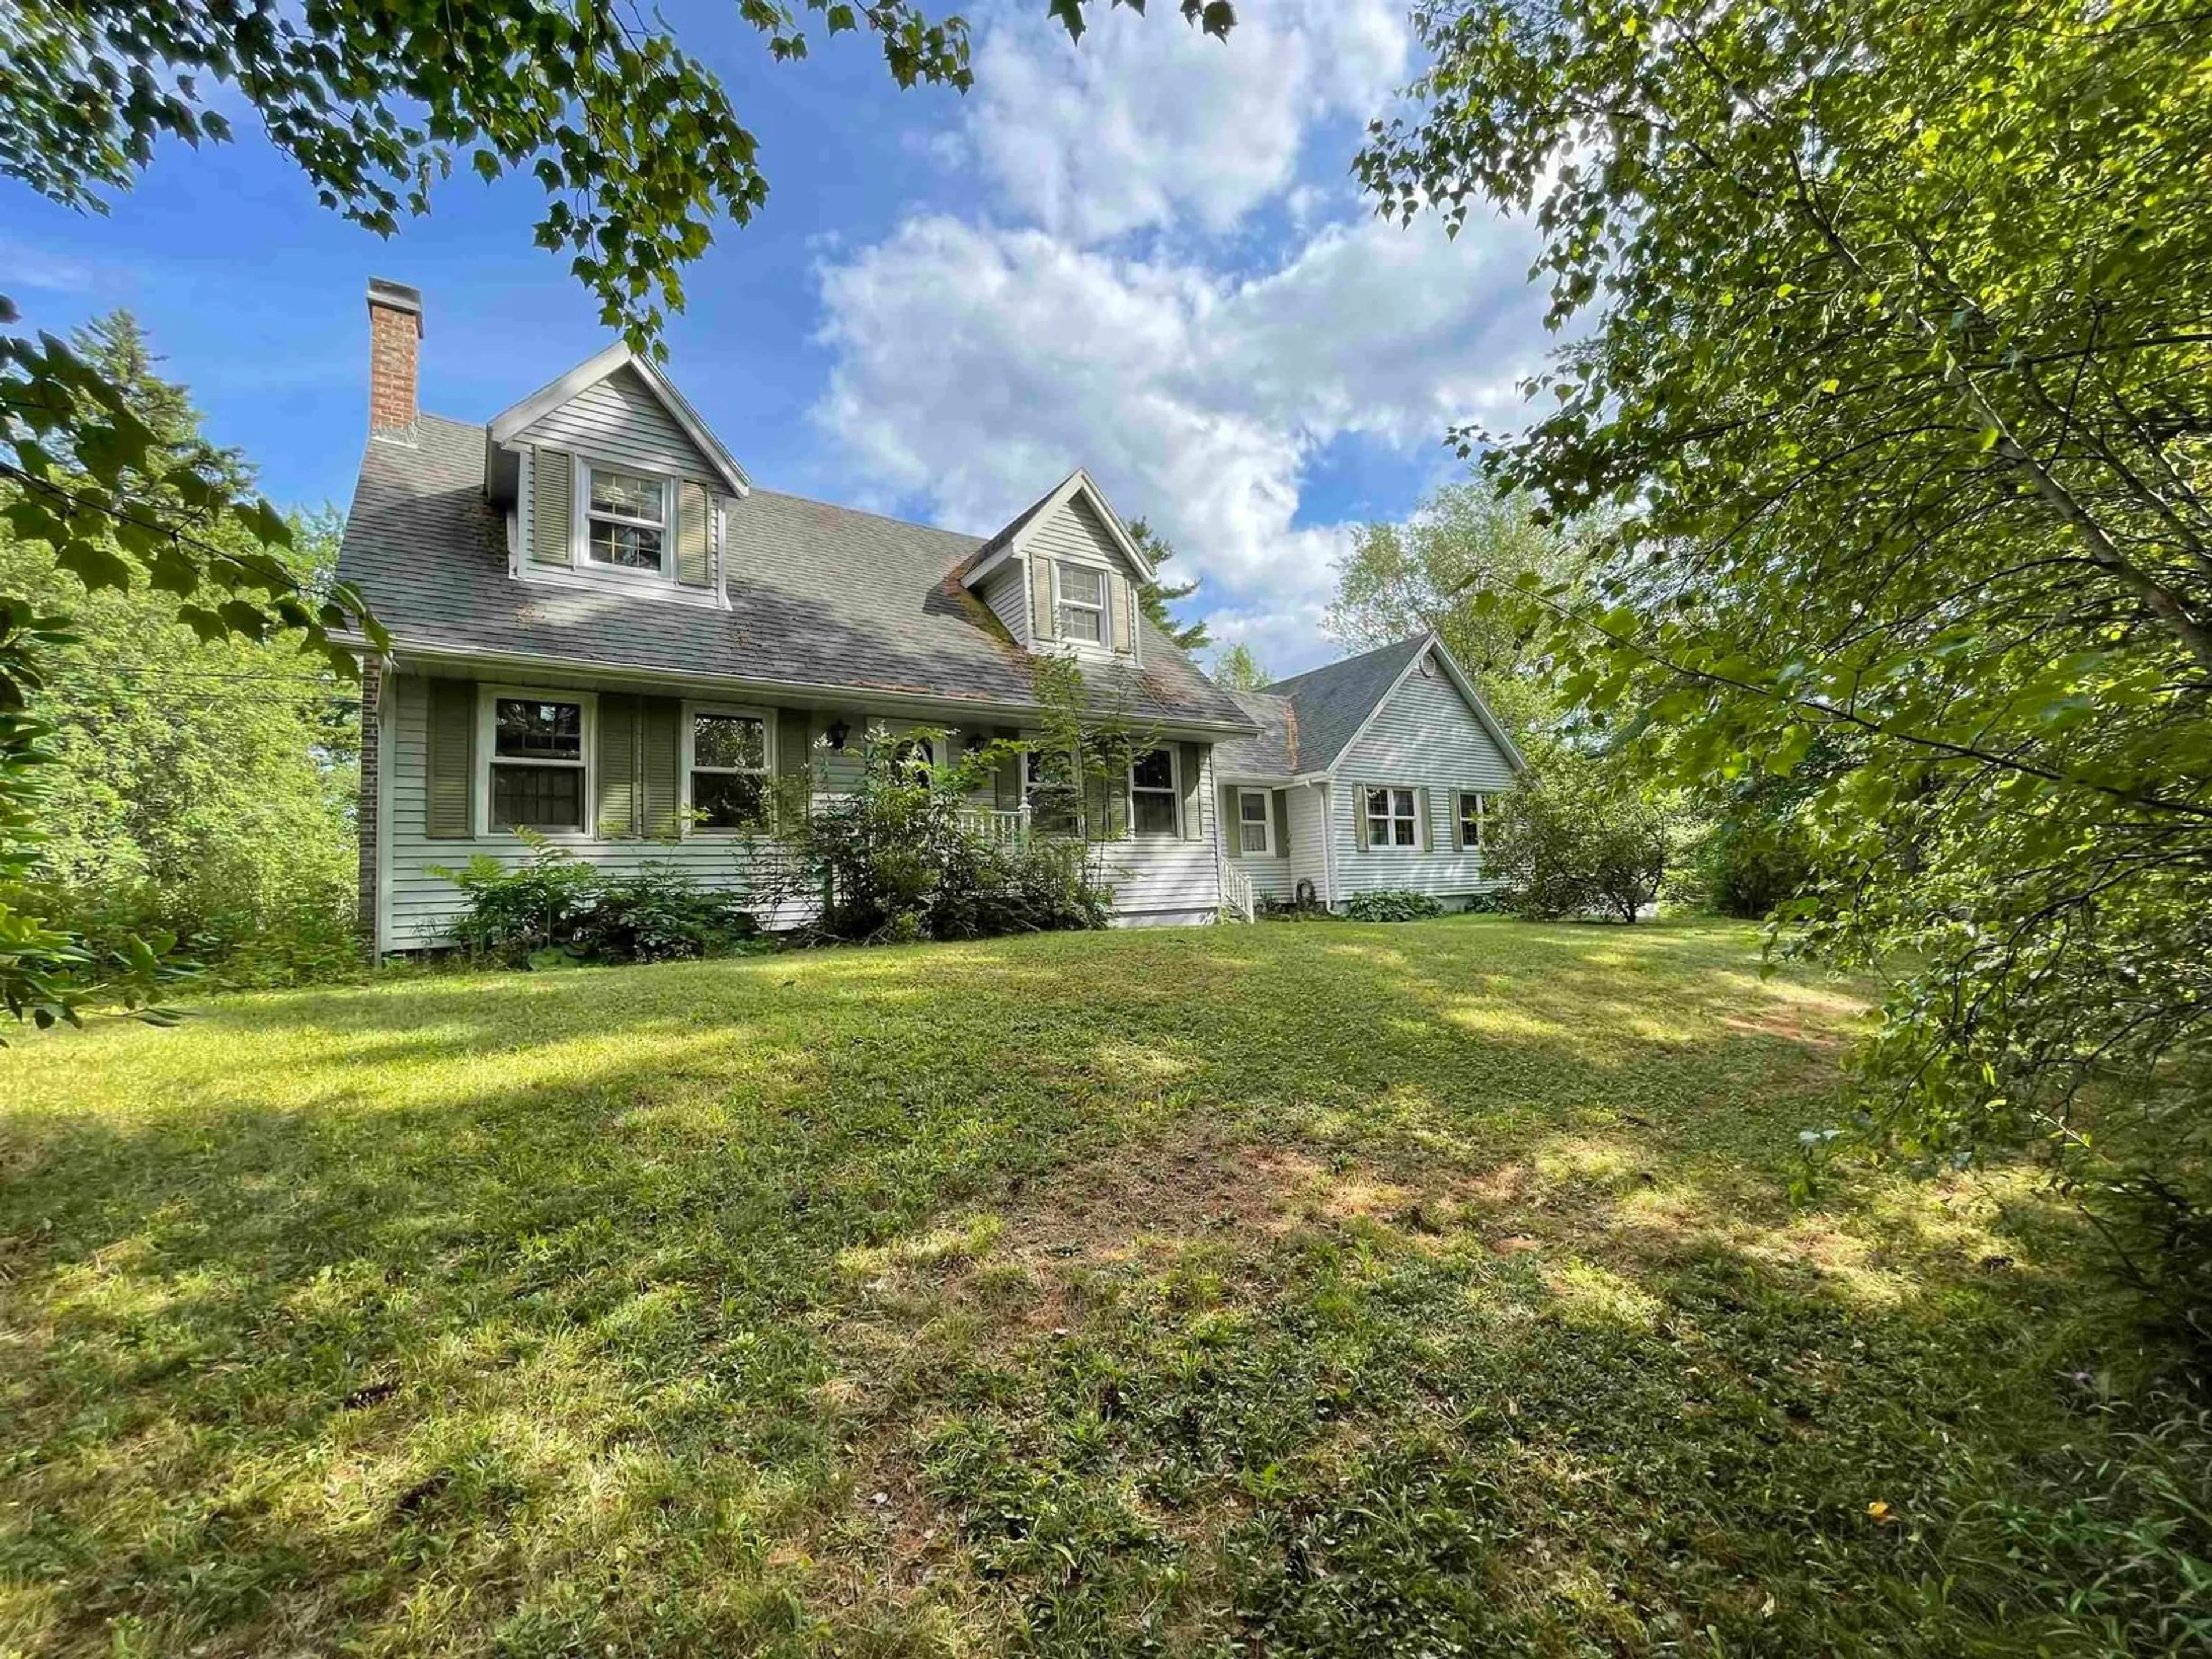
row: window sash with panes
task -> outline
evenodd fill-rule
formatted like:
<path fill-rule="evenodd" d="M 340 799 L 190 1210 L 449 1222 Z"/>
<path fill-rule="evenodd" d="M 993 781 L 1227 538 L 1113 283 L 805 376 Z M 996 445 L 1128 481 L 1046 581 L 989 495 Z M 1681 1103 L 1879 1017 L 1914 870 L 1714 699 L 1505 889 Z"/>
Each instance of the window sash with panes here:
<path fill-rule="evenodd" d="M 1463 849 L 1480 850 L 1484 845 L 1486 811 L 1486 797 L 1480 792 L 1461 792 L 1459 798 L 1459 819 L 1460 845 Z"/>
<path fill-rule="evenodd" d="M 1368 830 L 1367 842 L 1370 848 L 1401 849 L 1417 848 L 1419 842 L 1416 792 L 1410 788 L 1379 787 L 1367 788 L 1364 806 Z"/>
<path fill-rule="evenodd" d="M 1030 814 L 1032 829 L 1038 834 L 1051 836 L 1073 836 L 1078 828 L 1076 775 L 1071 757 L 1059 750 L 1031 750 L 1024 755 L 1024 804 Z"/>
<path fill-rule="evenodd" d="M 593 465 L 586 468 L 586 557 L 592 564 L 659 575 L 665 571 L 669 489 L 665 480 L 641 473 Z"/>
<path fill-rule="evenodd" d="M 525 828 L 539 830 L 580 830 L 585 825 L 586 771 L 582 703 L 544 698 L 501 696 L 495 699 L 490 766 L 490 818 L 495 829 Z"/>
<path fill-rule="evenodd" d="M 1106 612 L 1107 577 L 1103 570 L 1062 562 L 1058 565 L 1058 627 L 1061 638 L 1099 645 L 1109 643 Z"/>
<path fill-rule="evenodd" d="M 1238 793 L 1238 842 L 1240 853 L 1267 854 L 1270 850 L 1270 798 L 1266 791 L 1245 790 Z"/>
<path fill-rule="evenodd" d="M 1173 752 L 1162 747 L 1137 757 L 1131 767 L 1132 828 L 1138 836 L 1173 837 L 1178 834 L 1177 796 Z"/>
<path fill-rule="evenodd" d="M 766 718 L 761 714 L 726 710 L 695 710 L 691 717 L 690 805 L 696 827 L 708 831 L 735 831 L 757 825 L 765 819 L 769 770 Z"/>

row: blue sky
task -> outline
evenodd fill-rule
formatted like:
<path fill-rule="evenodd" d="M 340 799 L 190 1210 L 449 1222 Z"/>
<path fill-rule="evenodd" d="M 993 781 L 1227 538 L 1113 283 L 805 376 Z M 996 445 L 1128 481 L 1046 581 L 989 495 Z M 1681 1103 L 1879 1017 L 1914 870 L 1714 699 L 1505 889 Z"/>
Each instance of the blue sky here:
<path fill-rule="evenodd" d="M 1205 584 L 1186 607 L 1282 674 L 1341 654 L 1319 623 L 1352 526 L 1406 515 L 1425 489 L 1459 473 L 1440 439 L 1456 419 L 1510 420 L 1516 384 L 1545 347 L 1525 232 L 1492 221 L 1449 243 L 1433 226 L 1388 227 L 1370 216 L 1346 176 L 1363 125 L 1417 69 L 1402 12 L 1384 0 L 1251 0 L 1226 45 L 1200 36 L 1164 5 L 1148 17 L 1101 10 L 1079 47 L 1046 19 L 1042 0 L 975 9 L 976 88 L 898 92 L 868 41 L 813 34 L 807 61 L 779 66 L 718 0 L 665 8 L 682 42 L 717 70 L 761 145 L 771 200 L 750 227 L 727 226 L 686 281 L 690 307 L 670 328 L 670 373 L 759 483 L 985 534 L 1077 463 L 1089 467 L 1124 517 L 1148 516 L 1178 547 L 1176 570 Z M 593 306 L 557 260 L 530 246 L 538 186 L 457 174 L 436 192 L 433 213 L 384 242 L 319 209 L 301 177 L 241 119 L 238 143 L 192 152 L 170 146 L 106 216 L 80 216 L 0 182 L 0 282 L 33 327 L 61 331 L 118 305 L 136 312 L 207 413 L 212 436 L 246 449 L 280 503 L 346 502 L 365 428 L 366 277 L 386 275 L 424 290 L 423 407 L 480 421 L 605 343 Z"/>

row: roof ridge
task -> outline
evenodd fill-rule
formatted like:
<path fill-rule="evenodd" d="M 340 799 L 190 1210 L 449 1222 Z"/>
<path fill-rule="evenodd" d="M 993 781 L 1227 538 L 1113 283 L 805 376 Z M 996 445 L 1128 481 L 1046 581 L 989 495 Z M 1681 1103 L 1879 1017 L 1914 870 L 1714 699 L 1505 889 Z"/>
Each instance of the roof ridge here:
<path fill-rule="evenodd" d="M 1406 650 L 1427 640 L 1429 634 L 1425 631 L 1380 645 L 1275 682 L 1267 689 L 1271 693 L 1282 694 L 1285 688 L 1324 674 L 1331 674 L 1386 653 Z"/>

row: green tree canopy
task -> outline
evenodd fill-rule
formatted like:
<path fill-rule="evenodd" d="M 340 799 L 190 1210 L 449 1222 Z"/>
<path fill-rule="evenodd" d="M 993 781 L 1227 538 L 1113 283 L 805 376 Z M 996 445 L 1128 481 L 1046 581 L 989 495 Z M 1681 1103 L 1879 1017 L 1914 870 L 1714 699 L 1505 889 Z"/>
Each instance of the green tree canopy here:
<path fill-rule="evenodd" d="M 1212 678 L 1224 687 L 1235 691 L 1255 691 L 1266 689 L 1272 682 L 1272 678 L 1262 667 L 1247 644 L 1238 641 L 1222 648 L 1216 657 Z"/>
<path fill-rule="evenodd" d="M 1497 489 L 1480 482 L 1446 485 L 1430 495 L 1406 524 L 1371 524 L 1355 531 L 1351 550 L 1336 563 L 1337 591 L 1324 616 L 1324 631 L 1355 649 L 1368 649 L 1433 629 L 1480 688 L 1484 698 L 1518 742 L 1547 729 L 1557 708 L 1530 658 L 1523 632 L 1509 619 L 1474 603 L 1478 587 L 1507 586 L 1528 574 L 1550 586 L 1577 580 L 1585 557 L 1579 540 L 1545 520 L 1533 495 Z"/>
<path fill-rule="evenodd" d="M 2178 0 L 2086 8 L 2037 0 L 1833 6 L 1447 0 L 1417 15 L 1434 59 L 1411 116 L 1373 131 L 1360 172 L 1390 213 L 1441 212 L 1455 228 L 1479 202 L 1534 214 L 1556 322 L 1577 327 L 1538 380 L 1534 423 L 1490 452 L 1492 475 L 1565 514 L 1607 506 L 1625 514 L 1589 599 L 1540 583 L 1487 592 L 1480 603 L 1559 666 L 1564 694 L 1674 780 L 1712 787 L 1757 769 L 1791 775 L 1823 739 L 1826 774 L 1805 808 L 1824 840 L 1816 937 L 1852 960 L 1917 963 L 1869 1055 L 1887 1124 L 1905 1143 L 1947 1159 L 2027 1136 L 2079 1156 L 2078 1090 L 2098 1079 L 2140 1109 L 2136 1145 L 2175 1182 L 2206 1118 L 2203 1073 L 2212 999 L 2212 216 L 2203 211 L 2212 112 L 2202 81 L 2212 15 Z M 2121 1170 L 2106 1194 L 2148 1189 Z M 2098 1146 L 2127 1145 L 2110 1116 Z"/>

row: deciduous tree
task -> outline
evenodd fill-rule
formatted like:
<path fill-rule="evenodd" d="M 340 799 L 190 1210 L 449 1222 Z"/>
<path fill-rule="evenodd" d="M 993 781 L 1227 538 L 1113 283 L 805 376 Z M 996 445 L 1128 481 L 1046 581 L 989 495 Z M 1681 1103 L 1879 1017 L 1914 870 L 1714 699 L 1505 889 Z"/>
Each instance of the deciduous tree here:
<path fill-rule="evenodd" d="M 1433 60 L 1407 118 L 1375 128 L 1360 172 L 1390 214 L 1441 213 L 1455 228 L 1483 201 L 1534 216 L 1557 323 L 1577 327 L 1534 384 L 1540 413 L 1487 453 L 1491 475 L 1566 515 L 1607 507 L 1625 514 L 1589 596 L 1534 581 L 1479 601 L 1559 668 L 1562 694 L 1673 781 L 1712 787 L 1757 769 L 1790 776 L 1821 742 L 1826 770 L 1800 816 L 1817 828 L 1822 884 L 1801 915 L 1812 939 L 1848 962 L 1912 965 L 1863 1061 L 1869 1103 L 1896 1144 L 1944 1161 L 2034 1139 L 2119 1212 L 2153 1216 L 2158 1240 L 2198 1240 L 2193 1268 L 2168 1254 L 2166 1284 L 2200 1320 L 2212 1292 L 2200 1228 L 2166 1224 L 2202 1170 L 2212 1004 L 2212 219 L 2204 210 L 2212 113 L 2202 82 L 2212 15 L 2183 0 L 2082 8 L 2048 0 L 1875 0 L 1849 6 L 1583 0 L 1447 0 L 1418 13 Z M 2088 1082 L 2104 1085 L 2096 1133 L 2078 1113 Z"/>

